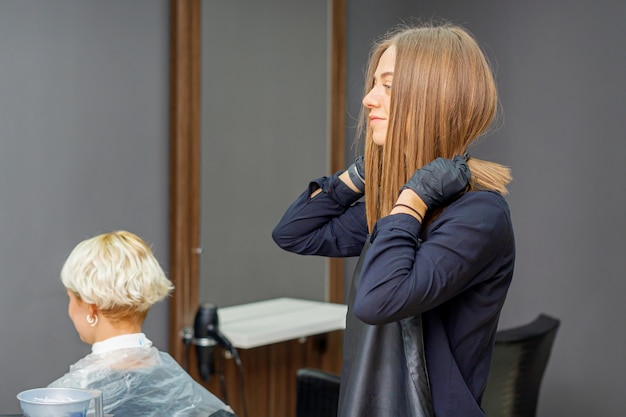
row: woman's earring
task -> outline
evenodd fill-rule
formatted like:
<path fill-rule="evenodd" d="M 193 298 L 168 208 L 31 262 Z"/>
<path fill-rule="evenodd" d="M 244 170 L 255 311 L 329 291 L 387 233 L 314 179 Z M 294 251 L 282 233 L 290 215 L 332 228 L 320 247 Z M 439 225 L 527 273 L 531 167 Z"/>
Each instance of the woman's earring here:
<path fill-rule="evenodd" d="M 92 316 L 88 314 L 86 317 L 87 322 L 89 323 L 91 327 L 94 327 L 98 322 L 98 316 L 94 314 L 93 318 Z"/>

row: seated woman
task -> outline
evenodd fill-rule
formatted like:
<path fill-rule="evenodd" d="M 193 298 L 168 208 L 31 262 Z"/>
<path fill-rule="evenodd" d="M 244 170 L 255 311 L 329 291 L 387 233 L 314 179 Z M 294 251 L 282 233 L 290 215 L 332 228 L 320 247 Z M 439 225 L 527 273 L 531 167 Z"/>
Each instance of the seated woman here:
<path fill-rule="evenodd" d="M 145 242 L 133 233 L 118 231 L 97 236 L 79 243 L 68 257 L 61 271 L 61 278 L 69 297 L 68 313 L 82 341 L 92 346 L 92 352 L 71 366 L 68 373 L 52 383 L 49 387 L 87 388 L 100 390 L 103 394 L 104 412 L 115 416 L 220 417 L 234 416 L 232 409 L 191 378 L 183 368 L 169 355 L 156 349 L 142 332 L 142 325 L 152 305 L 168 296 L 173 287 Z"/>

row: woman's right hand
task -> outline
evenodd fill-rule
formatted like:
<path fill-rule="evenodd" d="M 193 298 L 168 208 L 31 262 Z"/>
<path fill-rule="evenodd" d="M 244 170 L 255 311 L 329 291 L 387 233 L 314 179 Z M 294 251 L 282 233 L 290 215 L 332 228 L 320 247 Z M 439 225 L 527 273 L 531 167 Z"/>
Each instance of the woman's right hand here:
<path fill-rule="evenodd" d="M 356 158 L 354 163 L 349 166 L 346 170 L 339 178 L 346 183 L 350 188 L 357 192 L 364 193 L 365 191 L 365 176 L 364 157 L 360 156 Z"/>
<path fill-rule="evenodd" d="M 413 175 L 402 188 L 401 190 L 410 189 L 418 195 L 430 210 L 444 206 L 452 199 L 465 190 L 468 186 L 471 175 L 466 156 L 455 156 L 454 159 L 438 158 L 416 171 Z"/>
<path fill-rule="evenodd" d="M 334 175 L 338 175 L 338 179 L 344 183 L 349 188 L 356 193 L 363 194 L 365 193 L 365 180 L 364 157 L 360 156 L 356 158 L 355 162 L 342 172 L 340 171 Z M 322 190 L 320 187 L 311 193 L 310 198 L 312 198 L 319 194 Z"/>

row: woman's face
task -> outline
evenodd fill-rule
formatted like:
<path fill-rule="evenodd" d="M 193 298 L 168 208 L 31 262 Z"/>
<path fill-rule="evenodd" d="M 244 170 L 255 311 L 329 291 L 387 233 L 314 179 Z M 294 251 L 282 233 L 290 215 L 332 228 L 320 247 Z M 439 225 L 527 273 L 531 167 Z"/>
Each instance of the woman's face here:
<path fill-rule="evenodd" d="M 375 144 L 380 146 L 384 145 L 387 133 L 390 106 L 391 92 L 396 53 L 395 46 L 391 45 L 381 56 L 374 74 L 373 86 L 363 99 L 362 104 L 370 110 L 368 114 L 369 120 L 369 126 L 372 130 L 372 138 Z"/>
<path fill-rule="evenodd" d="M 93 344 L 93 339 L 94 329 L 87 321 L 87 316 L 91 314 L 90 305 L 75 295 L 72 291 L 68 289 L 67 292 L 69 299 L 68 310 L 68 314 L 74 325 L 74 326 L 82 341 L 88 344 Z"/>

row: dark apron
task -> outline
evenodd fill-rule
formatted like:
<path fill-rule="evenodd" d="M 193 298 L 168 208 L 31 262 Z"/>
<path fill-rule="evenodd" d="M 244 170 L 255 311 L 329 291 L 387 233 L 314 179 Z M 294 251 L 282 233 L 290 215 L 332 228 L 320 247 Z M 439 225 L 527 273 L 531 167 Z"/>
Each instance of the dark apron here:
<path fill-rule="evenodd" d="M 340 390 L 338 417 L 433 417 L 432 402 L 424 354 L 421 316 L 410 317 L 397 322 L 381 325 L 367 325 L 354 316 L 352 309 L 364 257 L 371 243 L 368 237 L 355 269 L 351 286 L 344 338 L 344 354 Z"/>

